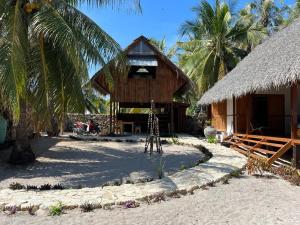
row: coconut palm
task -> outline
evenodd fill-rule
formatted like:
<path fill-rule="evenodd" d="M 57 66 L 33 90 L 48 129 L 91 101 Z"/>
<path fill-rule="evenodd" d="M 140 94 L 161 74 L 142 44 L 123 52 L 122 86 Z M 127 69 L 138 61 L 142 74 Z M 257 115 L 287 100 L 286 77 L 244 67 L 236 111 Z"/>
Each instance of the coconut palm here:
<path fill-rule="evenodd" d="M 65 113 L 71 111 L 84 112 L 84 94 L 81 87 L 88 80 L 88 64 L 103 65 L 121 52 L 119 45 L 104 31 L 95 23 L 76 8 L 79 4 L 84 3 L 96 6 L 117 5 L 125 0 L 4 0 L 0 0 L 0 18 L 1 22 L 0 29 L 0 89 L 1 98 L 10 99 L 7 103 L 17 126 L 16 143 L 12 157 L 13 161 L 21 163 L 35 159 L 30 149 L 27 134 L 27 121 L 28 107 L 37 114 L 42 116 L 42 120 L 49 123 L 55 118 L 56 122 L 63 121 Z M 137 0 L 127 1 L 139 3 Z M 105 74 L 109 77 L 109 71 Z"/>
<path fill-rule="evenodd" d="M 196 21 L 186 21 L 181 28 L 182 33 L 189 41 L 177 43 L 181 49 L 181 53 L 179 57 L 179 63 L 181 67 L 192 79 L 196 83 L 198 94 L 201 94 L 214 84 L 219 79 L 223 78 L 227 72 L 234 68 L 238 61 L 246 55 L 247 53 L 240 45 L 246 38 L 248 27 L 243 25 L 242 23 L 235 23 L 231 14 L 229 6 L 225 3 L 220 3 L 220 1 L 216 0 L 214 7 L 207 1 L 203 1 L 197 6 L 192 9 L 197 15 Z"/>
<path fill-rule="evenodd" d="M 247 7 L 250 9 L 249 12 L 255 19 L 259 25 L 267 29 L 268 33 L 271 34 L 274 30 L 278 30 L 279 26 L 283 25 L 285 22 L 285 14 L 289 12 L 289 7 L 282 2 L 284 1 L 281 1 L 277 3 L 276 4 L 274 0 L 254 0 L 254 1 L 250 3 Z"/>
<path fill-rule="evenodd" d="M 150 43 L 151 43 L 159 50 L 165 55 L 169 58 L 171 58 L 175 56 L 176 52 L 176 45 L 172 46 L 174 47 L 169 48 L 167 47 L 167 43 L 165 37 L 164 38 L 160 40 L 153 38 L 150 39 Z"/>

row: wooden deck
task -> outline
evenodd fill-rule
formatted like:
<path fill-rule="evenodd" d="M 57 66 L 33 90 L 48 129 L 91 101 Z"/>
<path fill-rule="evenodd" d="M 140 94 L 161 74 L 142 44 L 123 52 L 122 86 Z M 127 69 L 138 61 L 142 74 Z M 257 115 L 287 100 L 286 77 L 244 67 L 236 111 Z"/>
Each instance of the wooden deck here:
<path fill-rule="evenodd" d="M 274 137 L 254 135 L 240 134 L 236 133 L 224 139 L 224 142 L 229 143 L 231 148 L 243 154 L 256 159 L 263 160 L 267 160 L 268 164 L 279 165 L 285 164 L 291 165 L 291 162 L 285 159 L 281 158 L 289 149 L 296 145 L 300 145 L 300 139 L 294 139 Z"/>

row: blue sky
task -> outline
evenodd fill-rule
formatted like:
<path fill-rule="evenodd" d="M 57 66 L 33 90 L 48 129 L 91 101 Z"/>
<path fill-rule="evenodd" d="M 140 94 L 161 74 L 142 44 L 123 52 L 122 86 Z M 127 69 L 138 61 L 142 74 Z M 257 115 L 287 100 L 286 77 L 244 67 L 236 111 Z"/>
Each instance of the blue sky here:
<path fill-rule="evenodd" d="M 184 21 L 193 19 L 195 15 L 190 9 L 197 4 L 200 0 L 141 0 L 141 3 L 143 11 L 141 14 L 133 13 L 128 13 L 128 11 L 120 9 L 120 10 L 108 8 L 102 8 L 88 7 L 84 5 L 80 7 L 82 11 L 97 23 L 124 48 L 128 45 L 135 39 L 141 35 L 143 35 L 149 38 L 153 37 L 159 39 L 166 38 L 168 46 L 175 44 L 178 38 L 178 31 L 180 26 Z M 236 9 L 241 8 L 251 1 L 245 0 L 237 0 L 235 6 Z M 293 4 L 296 0 L 285 0 L 286 4 Z M 90 72 L 91 73 L 95 72 L 92 68 Z M 211 0 L 209 1 L 213 2 L 216 0 Z M 234 3 L 234 0 L 230 1 Z"/>

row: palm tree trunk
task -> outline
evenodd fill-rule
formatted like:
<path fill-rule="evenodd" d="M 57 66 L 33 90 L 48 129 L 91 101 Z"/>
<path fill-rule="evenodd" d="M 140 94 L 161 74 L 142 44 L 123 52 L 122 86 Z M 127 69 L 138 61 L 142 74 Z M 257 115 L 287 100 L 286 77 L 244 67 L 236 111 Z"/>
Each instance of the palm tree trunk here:
<path fill-rule="evenodd" d="M 32 150 L 30 145 L 29 138 L 28 130 L 27 109 L 27 105 L 25 100 L 22 100 L 20 104 L 20 117 L 19 122 L 16 128 L 16 139 L 15 144 L 12 151 L 9 162 L 13 164 L 22 164 L 33 163 L 35 160 L 35 155 Z"/>

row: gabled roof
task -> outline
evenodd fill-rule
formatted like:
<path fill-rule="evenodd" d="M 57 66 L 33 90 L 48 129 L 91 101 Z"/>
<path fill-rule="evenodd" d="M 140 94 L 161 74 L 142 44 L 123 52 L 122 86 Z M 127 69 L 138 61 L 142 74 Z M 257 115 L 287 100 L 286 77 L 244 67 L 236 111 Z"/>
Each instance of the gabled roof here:
<path fill-rule="evenodd" d="M 132 58 L 128 60 L 128 64 L 130 65 L 133 63 L 137 64 L 142 63 L 146 63 L 150 65 L 155 66 L 156 65 L 154 60 L 148 57 L 152 55 L 159 58 L 161 60 L 174 72 L 186 82 L 186 83 L 175 93 L 180 94 L 187 91 L 187 89 L 191 87 L 191 81 L 180 68 L 179 68 L 166 56 L 155 46 L 150 42 L 150 40 L 143 36 L 140 36 L 140 37 L 134 40 L 127 48 L 123 50 L 123 54 L 127 56 L 128 57 L 135 56 L 137 55 L 135 49 L 143 43 L 148 49 L 148 53 L 147 51 L 143 56 L 143 52 L 142 54 L 138 54 L 139 56 L 139 60 L 138 62 L 134 62 L 135 58 Z M 100 91 L 106 93 L 104 94 L 109 94 L 109 91 L 104 88 L 98 81 L 97 81 L 100 75 L 101 77 L 104 73 L 103 69 L 102 69 L 96 73 L 92 78 L 92 83 L 94 87 L 95 88 Z"/>
<path fill-rule="evenodd" d="M 222 101 L 234 97 L 240 97 L 247 94 L 279 87 L 284 86 L 288 86 L 300 80 L 300 19 L 298 19 L 287 27 L 276 33 L 259 45 L 246 57 L 228 74 L 221 80 L 216 83 L 213 87 L 204 94 L 198 103 L 204 105 Z"/>

